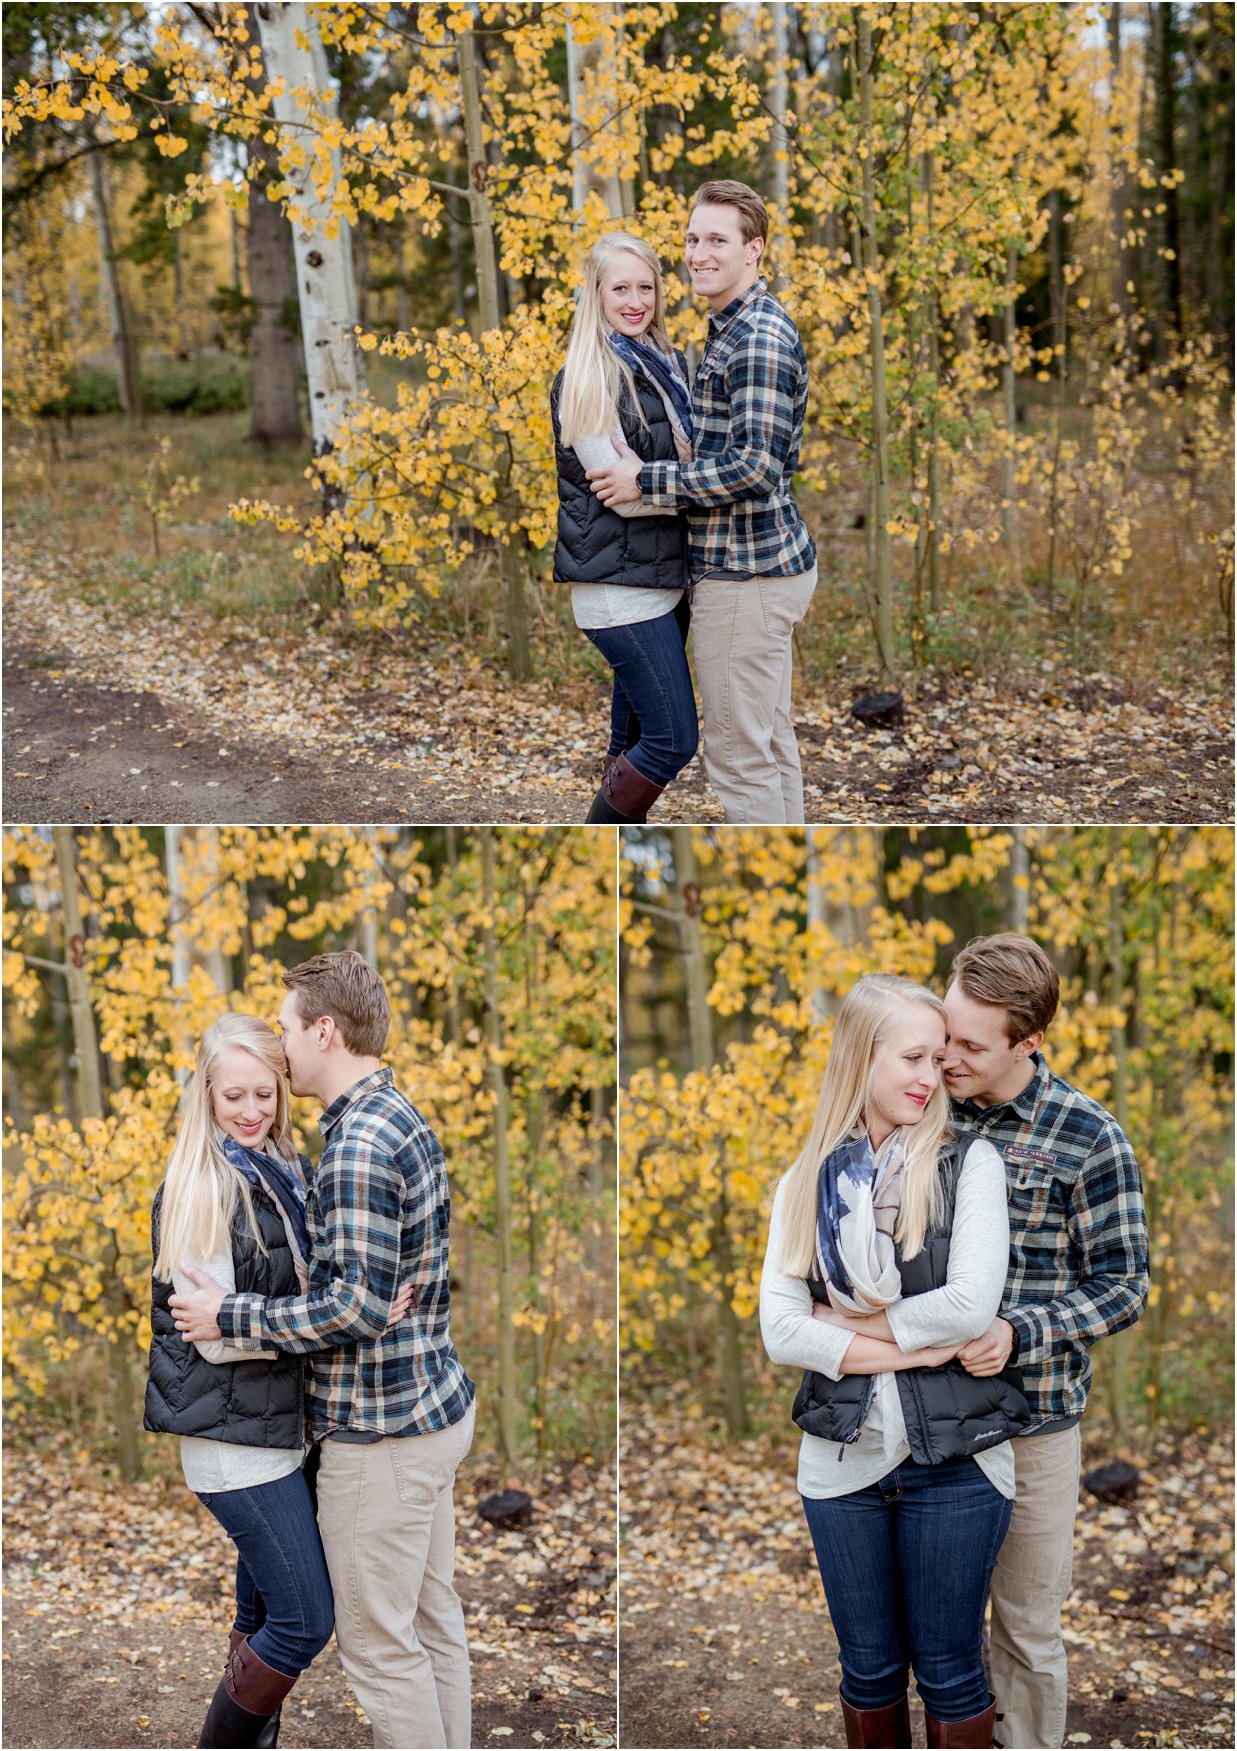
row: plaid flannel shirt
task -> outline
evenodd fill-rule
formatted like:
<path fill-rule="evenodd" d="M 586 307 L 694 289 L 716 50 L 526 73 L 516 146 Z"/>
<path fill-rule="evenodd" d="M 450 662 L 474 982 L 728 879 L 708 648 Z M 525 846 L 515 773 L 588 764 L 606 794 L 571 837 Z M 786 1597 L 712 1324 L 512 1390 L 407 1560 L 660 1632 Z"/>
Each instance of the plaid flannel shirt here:
<path fill-rule="evenodd" d="M 1148 1240 L 1140 1175 L 1130 1144 L 1114 1118 L 1104 1108 L 1049 1070 L 1041 1054 L 1035 1053 L 1033 1078 L 1014 1100 L 985 1108 L 968 1101 L 952 1103 L 955 1126 L 989 1140 L 1004 1157 L 1009 1198 L 1010 1262 L 1001 1314 L 1014 1327 L 1026 1393 L 1041 1428 L 1070 1426 L 1084 1413 L 1091 1374 L 1088 1348 L 1100 1338 L 1134 1324 L 1144 1310 L 1149 1286 Z"/>
<path fill-rule="evenodd" d="M 462 1419 L 475 1394 L 449 1336 L 448 1248 L 450 1201 L 442 1149 L 425 1119 L 393 1086 L 391 1070 L 383 1068 L 361 1079 L 332 1103 L 318 1122 L 327 1142 L 310 1186 L 307 1213 L 311 1249 L 309 1291 L 290 1299 L 237 1294 L 226 1297 L 219 1312 L 219 1328 L 227 1340 L 248 1348 L 272 1347 L 309 1356 L 308 1414 L 314 1439 L 339 1428 L 407 1436 L 441 1430 Z M 388 1331 L 386 1323 L 399 1283 L 412 1278 L 415 1296 L 409 1313 Z"/>
<path fill-rule="evenodd" d="M 790 495 L 806 415 L 808 375 L 806 358 L 797 328 L 760 278 L 751 288 L 709 319 L 708 343 L 692 388 L 693 459 L 690 463 L 658 462 L 644 464 L 637 481 L 647 502 L 668 510 L 688 508 L 690 574 L 695 581 L 711 570 L 762 576 L 794 576 L 808 572 L 816 562 L 816 548 Z"/>

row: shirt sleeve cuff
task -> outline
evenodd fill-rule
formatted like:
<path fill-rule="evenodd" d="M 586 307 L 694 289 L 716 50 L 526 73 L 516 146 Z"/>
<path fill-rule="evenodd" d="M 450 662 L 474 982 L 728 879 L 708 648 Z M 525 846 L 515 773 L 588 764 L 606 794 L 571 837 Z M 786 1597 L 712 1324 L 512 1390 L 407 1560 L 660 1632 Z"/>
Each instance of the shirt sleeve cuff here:
<path fill-rule="evenodd" d="M 225 1297 L 217 1317 L 221 1335 L 234 1347 L 255 1351 L 263 1348 L 264 1338 L 259 1329 L 263 1297 L 253 1294 L 236 1294 Z"/>
<path fill-rule="evenodd" d="M 643 498 L 652 504 L 667 508 L 676 508 L 678 504 L 678 495 L 674 488 L 676 465 L 667 461 L 643 464 L 637 479 L 637 484 Z"/>
<path fill-rule="evenodd" d="M 1048 1320 L 1032 1308 L 1020 1308 L 1001 1312 L 1001 1316 L 1010 1324 L 1015 1336 L 1015 1350 L 1009 1359 L 1020 1364 L 1045 1360 L 1051 1352 L 1051 1336 Z"/>

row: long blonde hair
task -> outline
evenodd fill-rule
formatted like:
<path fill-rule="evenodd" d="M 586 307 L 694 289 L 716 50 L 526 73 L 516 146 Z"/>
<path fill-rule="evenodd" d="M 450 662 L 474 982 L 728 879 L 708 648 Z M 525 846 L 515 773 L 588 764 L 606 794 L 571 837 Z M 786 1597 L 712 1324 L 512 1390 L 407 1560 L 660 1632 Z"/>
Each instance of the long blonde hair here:
<path fill-rule="evenodd" d="M 669 355 L 673 352 L 664 331 L 664 294 L 659 259 L 650 245 L 632 234 L 617 231 L 602 238 L 593 246 L 586 261 L 583 285 L 573 319 L 562 379 L 560 402 L 560 425 L 563 446 L 570 448 L 580 438 L 609 433 L 619 425 L 618 412 L 624 389 L 641 422 L 646 425 L 631 370 L 608 343 L 609 330 L 602 313 L 600 287 L 602 273 L 618 254 L 635 254 L 652 273 L 655 286 L 654 318 L 644 334 Z"/>
<path fill-rule="evenodd" d="M 249 1185 L 227 1160 L 220 1143 L 211 1097 L 223 1053 L 238 1048 L 251 1054 L 271 1071 L 276 1091 L 276 1113 L 263 1147 L 295 1164 L 297 1157 L 291 1129 L 285 1066 L 279 1038 L 267 1023 L 251 1015 L 226 1014 L 208 1028 L 199 1043 L 196 1069 L 185 1094 L 181 1124 L 167 1168 L 159 1219 L 159 1248 L 153 1271 L 161 1282 L 170 1282 L 182 1259 L 191 1254 L 203 1260 L 231 1250 L 233 1228 L 239 1206 L 260 1250 L 265 1251 L 257 1226 Z"/>
<path fill-rule="evenodd" d="M 866 1121 L 875 1053 L 887 1038 L 900 1010 L 909 1004 L 923 1004 L 945 1019 L 945 1007 L 938 997 L 913 981 L 891 975 L 875 974 L 862 977 L 845 997 L 838 1014 L 813 1126 L 803 1150 L 786 1174 L 781 1268 L 789 1275 L 807 1277 L 815 1260 L 818 1174 L 826 1155 Z M 895 1233 L 906 1259 L 921 1251 L 929 1222 L 939 1221 L 943 1210 L 937 1161 L 943 1144 L 952 1136 L 947 1092 L 939 1080 L 918 1123 L 904 1129 L 900 1208 Z"/>

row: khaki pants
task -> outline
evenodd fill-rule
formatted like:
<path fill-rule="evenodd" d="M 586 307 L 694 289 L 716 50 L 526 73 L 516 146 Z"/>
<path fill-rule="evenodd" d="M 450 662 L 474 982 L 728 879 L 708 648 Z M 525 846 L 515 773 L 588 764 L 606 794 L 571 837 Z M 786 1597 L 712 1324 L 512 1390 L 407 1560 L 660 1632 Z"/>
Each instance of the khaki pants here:
<path fill-rule="evenodd" d="M 806 615 L 817 580 L 816 567 L 793 577 L 755 577 L 734 581 L 705 578 L 693 591 L 691 628 L 694 659 L 700 689 L 703 732 L 702 759 L 708 781 L 722 803 L 727 822 L 797 824 L 804 820 L 803 785 L 797 742 L 791 717 L 792 633 Z"/>
<path fill-rule="evenodd" d="M 471 1744 L 471 1697 L 468 1651 L 462 1606 L 453 1584 L 455 1533 L 452 1488 L 456 1470 L 472 1444 L 476 1403 L 460 1422 L 443 1431 L 364 1444 L 324 1440 L 318 1482 L 319 1525 L 334 1594 L 336 1635 L 344 1671 L 371 1723 L 375 1747 L 468 1748 Z"/>
<path fill-rule="evenodd" d="M 1080 1429 L 1076 1427 L 1052 1434 L 1014 1440 L 1016 1495 L 1010 1527 L 1000 1550 L 990 1590 L 991 1611 L 989 1677 L 998 1710 L 993 1743 L 1022 1751 L 1062 1747 L 1065 1732 L 1068 1670 L 1060 1614 L 1071 1587 L 1074 1527 L 1080 1471 Z"/>

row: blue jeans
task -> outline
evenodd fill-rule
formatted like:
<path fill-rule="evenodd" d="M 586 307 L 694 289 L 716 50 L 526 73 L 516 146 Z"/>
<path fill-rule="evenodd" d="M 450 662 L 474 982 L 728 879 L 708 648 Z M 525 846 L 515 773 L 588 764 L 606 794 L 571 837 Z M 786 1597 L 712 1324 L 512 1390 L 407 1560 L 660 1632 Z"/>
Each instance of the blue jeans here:
<path fill-rule="evenodd" d="M 232 1539 L 238 1551 L 236 1629 L 247 1635 L 254 1652 L 269 1666 L 288 1677 L 297 1677 L 326 1645 L 334 1628 L 333 1598 L 311 1494 L 302 1470 L 274 1482 L 225 1492 L 196 1493 Z"/>
<path fill-rule="evenodd" d="M 690 763 L 698 747 L 698 718 L 685 647 L 690 615 L 686 591 L 674 610 L 653 620 L 585 632 L 613 670 L 610 754 L 625 754 L 641 776 L 664 788 Z"/>
<path fill-rule="evenodd" d="M 941 1721 L 966 1720 L 988 1708 L 990 1695 L 982 1659 L 983 1619 L 993 1567 L 1011 1517 L 1012 1503 L 1000 1494 L 972 1459 L 924 1467 L 909 1459 L 874 1484 L 836 1499 L 802 1499 L 841 1656 L 843 1699 L 857 1709 L 885 1708 L 905 1695 L 911 1666 L 926 1713 Z"/>

